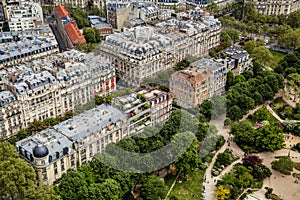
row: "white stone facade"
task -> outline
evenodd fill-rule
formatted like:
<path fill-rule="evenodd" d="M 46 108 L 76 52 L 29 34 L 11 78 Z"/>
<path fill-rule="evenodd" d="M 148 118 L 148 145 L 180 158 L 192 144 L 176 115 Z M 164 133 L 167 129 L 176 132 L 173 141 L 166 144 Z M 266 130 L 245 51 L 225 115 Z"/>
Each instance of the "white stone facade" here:
<path fill-rule="evenodd" d="M 207 55 L 209 49 L 216 47 L 219 43 L 221 25 L 219 21 L 211 18 L 206 18 L 205 22 L 181 21 L 175 19 L 157 24 L 155 28 L 151 27 L 138 27 L 126 30 L 122 33 L 118 33 L 108 36 L 105 41 L 103 41 L 100 47 L 100 51 L 103 56 L 111 61 L 116 67 L 119 77 L 130 84 L 137 85 L 146 77 L 150 77 L 159 72 L 172 67 L 178 62 L 182 60 L 188 55 L 199 57 L 203 57 Z"/>
<path fill-rule="evenodd" d="M 115 70 L 113 65 L 108 61 L 99 56 L 81 53 L 77 51 L 74 50 L 54 55 L 19 66 L 0 71 L 3 76 L 1 81 L 3 90 L 12 92 L 20 105 L 21 113 L 22 128 L 26 127 L 35 120 L 42 120 L 53 117 L 62 116 L 69 111 L 74 111 L 76 106 L 85 104 L 93 99 L 94 95 L 106 96 L 116 89 L 115 78 Z M 10 131 L 9 126 L 6 130 L 6 137 L 9 137 L 17 133 L 14 131 Z M 0 100 L 5 99 L 0 97 Z M 14 124 L 8 121 L 7 123 Z M 3 119 L 7 121 L 9 119 Z"/>

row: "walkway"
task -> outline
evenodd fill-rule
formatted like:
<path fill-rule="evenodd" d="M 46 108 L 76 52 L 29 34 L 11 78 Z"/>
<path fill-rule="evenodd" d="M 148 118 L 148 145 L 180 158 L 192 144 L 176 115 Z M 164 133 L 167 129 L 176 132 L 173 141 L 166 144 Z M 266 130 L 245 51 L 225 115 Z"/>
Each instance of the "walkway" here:
<path fill-rule="evenodd" d="M 231 142 L 229 147 L 227 142 L 225 142 L 223 146 L 217 151 L 213 157 L 211 162 L 206 170 L 205 175 L 205 177 L 204 175 L 206 181 L 204 181 L 203 185 L 205 188 L 205 190 L 203 194 L 203 199 L 208 200 L 212 200 L 216 199 L 215 195 L 215 191 L 216 189 L 215 185 L 217 182 L 223 175 L 224 174 L 228 172 L 232 169 L 233 165 L 241 161 L 241 158 L 230 165 L 226 167 L 220 175 L 214 178 L 211 174 L 212 169 L 216 160 L 218 154 L 224 152 L 227 148 L 232 149 L 234 154 L 239 157 L 243 157 L 243 151 L 233 142 Z M 229 137 L 229 133 L 230 129 L 228 128 L 224 128 L 223 121 L 221 120 L 212 120 L 211 123 L 213 124 L 217 127 L 219 134 L 223 136 L 225 140 L 226 141 L 227 141 Z"/>

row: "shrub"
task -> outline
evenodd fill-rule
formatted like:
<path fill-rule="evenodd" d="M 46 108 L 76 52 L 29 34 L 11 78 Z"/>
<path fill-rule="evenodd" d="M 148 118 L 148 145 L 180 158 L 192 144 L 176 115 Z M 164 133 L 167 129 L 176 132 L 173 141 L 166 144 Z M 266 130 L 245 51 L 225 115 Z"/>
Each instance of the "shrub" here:
<path fill-rule="evenodd" d="M 272 169 L 277 170 L 282 173 L 286 175 L 290 175 L 293 170 L 294 166 L 294 164 L 289 157 L 283 156 L 284 157 L 279 157 L 279 160 L 276 160 L 271 163 L 272 167 Z"/>

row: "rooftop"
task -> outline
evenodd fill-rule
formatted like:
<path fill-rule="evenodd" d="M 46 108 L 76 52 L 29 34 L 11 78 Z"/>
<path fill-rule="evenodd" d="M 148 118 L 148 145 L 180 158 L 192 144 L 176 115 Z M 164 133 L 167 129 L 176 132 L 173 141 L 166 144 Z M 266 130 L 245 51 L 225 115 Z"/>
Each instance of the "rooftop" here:
<path fill-rule="evenodd" d="M 9 91 L 0 91 L 0 107 L 1 107 L 12 102 L 16 100 L 16 99 L 13 93 Z"/>
<path fill-rule="evenodd" d="M 81 33 L 79 29 L 76 24 L 76 22 L 74 23 L 75 22 L 72 22 L 68 23 L 65 27 L 67 33 L 69 37 L 73 44 L 81 43 L 85 43 L 86 41 L 84 37 Z"/>
<path fill-rule="evenodd" d="M 60 19 L 64 18 L 65 17 L 71 15 L 69 13 L 64 6 L 56 6 L 55 8 L 57 12 Z"/>
<path fill-rule="evenodd" d="M 202 70 L 198 70 L 198 71 L 194 68 L 188 68 L 188 69 L 175 72 L 176 73 L 172 74 L 172 77 L 175 77 L 186 80 L 188 82 L 193 85 L 198 84 L 196 83 L 201 83 L 202 81 L 207 80 L 212 77 L 212 73 L 208 70 L 206 69 Z"/>
<path fill-rule="evenodd" d="M 109 70 L 113 69 L 113 65 L 107 60 L 100 56 L 96 56 L 93 54 L 87 54 L 74 50 L 70 51 L 66 51 L 62 53 L 54 54 L 41 59 L 34 60 L 25 64 L 1 70 L 0 73 L 7 80 L 7 84 L 11 87 L 16 89 L 17 94 L 21 94 L 26 93 L 32 90 L 37 90 L 47 85 L 51 85 L 57 82 L 66 84 L 70 83 L 74 80 L 83 80 L 94 76 L 109 69 Z"/>
<path fill-rule="evenodd" d="M 35 30 L 30 30 L 19 32 L 4 32 L 0 33 L 0 39 L 2 43 L 0 43 L 0 65 L 10 61 L 10 58 L 17 59 L 26 57 L 32 54 L 40 53 L 42 49 L 45 51 L 50 50 L 57 47 L 57 42 L 49 27 L 44 28 Z"/>
<path fill-rule="evenodd" d="M 58 153 L 59 157 L 63 156 L 66 148 L 70 147 L 75 141 L 80 142 L 85 138 L 90 135 L 94 135 L 101 138 L 107 134 L 104 132 L 98 132 L 99 130 L 113 124 L 119 120 L 125 119 L 126 116 L 119 110 L 109 105 L 101 105 L 97 107 L 63 122 L 51 128 L 42 131 L 17 142 L 16 143 L 17 146 L 20 147 L 30 154 L 33 155 L 33 148 L 39 144 L 44 145 L 49 149 L 49 155 L 52 155 L 53 161 L 56 157 Z"/>
<path fill-rule="evenodd" d="M 226 68 L 224 64 L 216 62 L 212 59 L 208 59 L 204 58 L 202 59 L 201 59 L 190 64 L 191 67 L 195 67 L 199 69 L 203 68 L 206 69 L 210 70 L 213 73 L 217 72 L 215 71 L 219 71 L 222 70 L 220 71 L 226 70 Z"/>

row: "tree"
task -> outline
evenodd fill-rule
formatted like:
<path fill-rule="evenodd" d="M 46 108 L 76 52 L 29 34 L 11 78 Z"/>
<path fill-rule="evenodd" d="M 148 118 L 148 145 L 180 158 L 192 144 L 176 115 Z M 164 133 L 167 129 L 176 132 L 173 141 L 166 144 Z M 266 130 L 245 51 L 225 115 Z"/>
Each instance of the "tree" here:
<path fill-rule="evenodd" d="M 159 178 L 155 176 L 151 175 L 152 176 L 145 177 L 142 181 L 142 186 L 141 190 L 140 197 L 145 200 L 160 200 L 164 198 L 167 190 L 166 189 L 164 182 Z"/>
<path fill-rule="evenodd" d="M 300 28 L 300 11 L 297 11 L 292 13 L 288 16 L 287 20 L 287 24 L 291 26 L 293 28 Z"/>
<path fill-rule="evenodd" d="M 280 45 L 286 48 L 294 50 L 299 47 L 300 47 L 300 28 L 294 30 L 292 30 L 279 37 L 278 42 Z"/>
<path fill-rule="evenodd" d="M 253 49 L 253 53 L 251 55 L 252 57 L 261 63 L 268 66 L 272 65 L 273 56 L 271 52 L 264 46 L 258 46 L 260 47 L 256 47 Z"/>
<path fill-rule="evenodd" d="M 251 168 L 259 167 L 257 166 L 263 162 L 263 161 L 259 156 L 255 155 L 248 154 L 247 156 L 246 156 L 242 159 L 243 163 L 243 165 L 253 167 Z"/>
<path fill-rule="evenodd" d="M 83 30 L 83 34 L 85 38 L 88 43 L 96 43 L 96 41 L 95 32 L 93 28 L 84 28 Z"/>
<path fill-rule="evenodd" d="M 226 31 L 229 36 L 234 43 L 238 42 L 239 40 L 239 31 L 235 29 L 227 29 Z"/>
<path fill-rule="evenodd" d="M 259 105 L 263 103 L 263 98 L 261 94 L 257 91 L 255 91 L 253 95 L 252 96 L 252 97 L 255 101 L 255 105 Z"/>
<path fill-rule="evenodd" d="M 230 195 L 230 190 L 229 190 L 225 188 L 224 188 L 222 185 L 218 186 L 216 192 L 215 191 L 217 199 L 220 200 L 225 200 L 229 199 Z"/>
<path fill-rule="evenodd" d="M 36 183 L 36 175 L 31 165 L 22 159 L 18 157 L 17 153 L 14 146 L 7 142 L 0 142 L 0 195 L 1 199 L 38 199 L 44 192 L 45 196 L 44 195 L 43 199 L 48 200 L 55 199 L 59 199 L 48 186 L 39 188 Z"/>
<path fill-rule="evenodd" d="M 204 100 L 200 106 L 200 113 L 201 113 L 205 116 L 206 120 L 210 120 L 211 118 L 211 109 L 212 105 L 211 101 L 207 100 L 205 100 L 205 102 Z"/>
<path fill-rule="evenodd" d="M 246 42 L 243 47 L 249 54 L 252 54 L 254 49 L 254 48 L 258 46 L 258 43 L 257 42 L 253 40 L 250 40 Z"/>
<path fill-rule="evenodd" d="M 241 118 L 242 118 L 243 115 L 241 109 L 236 105 L 234 106 L 233 106 L 229 108 L 226 116 L 230 118 L 231 120 L 235 121 Z"/>
<path fill-rule="evenodd" d="M 189 150 L 185 151 L 182 155 L 182 149 L 177 149 L 177 151 L 175 151 L 179 154 L 181 153 L 180 157 L 176 160 L 175 164 L 177 171 L 182 171 L 180 172 L 184 174 L 184 176 L 188 173 L 192 171 L 190 170 L 197 168 L 201 162 L 197 151 L 198 143 L 199 143 L 195 136 L 190 133 L 180 133 L 182 134 L 177 134 L 176 137 L 184 138 L 187 137 L 192 137 L 187 139 L 190 141 L 192 138 L 193 140 L 191 141 L 193 141 L 191 145 L 188 149 Z M 186 147 L 186 145 L 182 144 L 184 150 Z M 180 136 L 182 135 L 185 135 L 185 137 Z M 183 139 L 179 139 L 182 141 L 183 141 Z M 177 140 L 172 140 L 175 141 Z"/>
<path fill-rule="evenodd" d="M 234 81 L 235 83 L 234 79 L 234 75 L 232 71 L 230 70 L 227 74 L 227 76 L 225 88 L 227 92 L 231 86 L 234 85 Z"/>
<path fill-rule="evenodd" d="M 212 15 L 216 13 L 218 7 L 216 3 L 214 2 L 212 2 L 208 4 L 207 7 L 206 7 L 210 14 Z"/>
<path fill-rule="evenodd" d="M 286 175 L 290 175 L 293 170 L 294 166 L 294 164 L 290 158 L 290 157 L 283 156 L 278 158 L 280 159 L 278 160 L 272 161 L 271 166 L 272 164 L 272 169 L 277 170 L 282 173 Z"/>
<path fill-rule="evenodd" d="M 271 100 L 273 98 L 274 94 L 274 91 L 273 93 L 272 89 L 269 84 L 266 83 L 266 84 L 261 85 L 257 87 L 257 91 L 260 93 L 264 100 Z"/>
<path fill-rule="evenodd" d="M 101 191 L 103 198 L 104 196 L 103 200 L 120 200 L 123 194 L 122 189 L 117 181 L 113 179 L 106 179 L 103 183 L 99 184 L 99 190 Z M 99 197 L 98 199 L 100 199 Z"/>
<path fill-rule="evenodd" d="M 101 10 L 101 8 L 100 10 L 97 6 L 93 6 L 91 10 L 88 11 L 89 16 L 90 15 L 94 15 L 102 17 L 106 17 L 106 12 L 105 14 L 106 9 Z"/>
<path fill-rule="evenodd" d="M 252 115 L 252 119 L 254 119 L 256 121 L 261 121 L 265 120 L 269 121 L 271 117 L 269 111 L 265 108 L 261 108 L 259 109 Z"/>
<path fill-rule="evenodd" d="M 235 84 L 238 83 L 247 81 L 246 80 L 246 78 L 241 74 L 240 74 L 236 76 L 235 79 Z"/>
<path fill-rule="evenodd" d="M 254 129 L 250 121 L 242 121 L 241 122 L 232 124 L 231 132 L 234 136 L 234 140 L 244 151 L 249 152 L 256 152 L 269 151 L 273 152 L 284 147 L 284 143 L 283 134 L 282 130 L 275 125 L 266 125 L 259 129 Z"/>
<path fill-rule="evenodd" d="M 103 97 L 96 95 L 95 96 L 95 103 L 96 105 L 100 105 L 104 103 L 105 101 Z"/>

